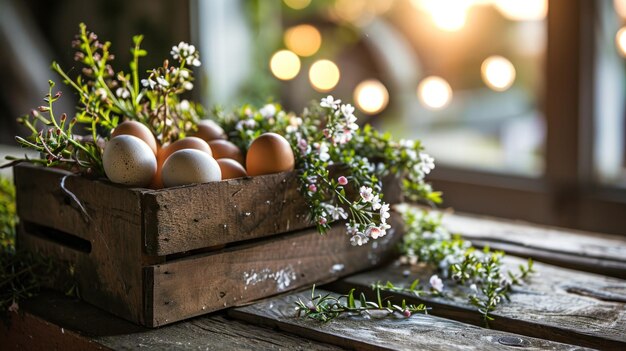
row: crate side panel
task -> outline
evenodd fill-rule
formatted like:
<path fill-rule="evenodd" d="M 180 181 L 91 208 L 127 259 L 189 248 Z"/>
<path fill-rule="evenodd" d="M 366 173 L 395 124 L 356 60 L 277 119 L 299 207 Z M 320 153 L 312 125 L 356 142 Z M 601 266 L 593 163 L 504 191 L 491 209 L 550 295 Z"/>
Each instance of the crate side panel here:
<path fill-rule="evenodd" d="M 240 241 L 306 228 L 312 225 L 307 219 L 308 208 L 298 189 L 298 179 L 294 172 L 268 175 L 223 181 L 171 189 L 144 194 L 145 245 L 146 253 L 150 255 L 164 255 Z"/>
<path fill-rule="evenodd" d="M 91 252 L 87 254 L 81 252 L 76 256 L 75 277 L 83 299 L 122 317 L 139 323 L 143 318 L 142 299 L 143 295 L 142 274 L 142 228 L 139 192 L 103 182 L 90 180 L 76 176 L 70 176 L 65 179 L 65 188 L 73 193 L 86 209 L 88 217 L 84 216 L 71 199 L 61 189 L 61 180 L 67 173 L 61 171 L 31 166 L 20 166 L 15 168 L 15 174 L 18 214 L 21 221 L 35 223 L 41 227 L 38 237 L 49 235 L 45 228 L 61 231 L 89 241 L 91 245 Z M 45 245 L 58 252 L 72 250 L 57 243 L 37 238 L 39 242 L 46 241 Z M 25 244 L 25 248 L 30 249 L 29 245 Z"/>
<path fill-rule="evenodd" d="M 352 247 L 345 233 L 345 226 L 338 224 L 325 236 L 320 235 L 314 228 L 238 248 L 229 249 L 218 253 L 147 267 L 147 274 L 153 274 L 152 308 L 154 312 L 152 326 L 158 326 L 217 310 L 239 305 L 268 296 L 317 283 L 330 281 L 355 272 L 373 267 L 393 257 L 396 245 L 401 237 L 401 226 L 398 216 L 394 215 L 391 220 L 393 227 L 386 236 L 362 247 Z"/>

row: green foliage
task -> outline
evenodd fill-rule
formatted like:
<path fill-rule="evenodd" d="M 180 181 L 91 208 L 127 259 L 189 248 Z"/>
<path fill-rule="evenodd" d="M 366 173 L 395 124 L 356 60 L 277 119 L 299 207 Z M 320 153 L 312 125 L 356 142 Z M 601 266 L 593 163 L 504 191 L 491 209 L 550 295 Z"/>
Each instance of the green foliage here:
<path fill-rule="evenodd" d="M 393 304 L 389 301 L 382 298 L 380 293 L 382 289 L 376 288 L 375 291 L 377 297 L 376 301 L 368 301 L 366 297 L 362 292 L 356 301 L 355 297 L 355 289 L 351 289 L 348 294 L 337 297 L 330 294 L 320 295 L 315 295 L 315 284 L 311 292 L 311 299 L 303 302 L 300 298 L 296 303 L 297 317 L 302 316 L 326 323 L 344 315 L 359 315 L 368 318 L 372 316 L 380 317 L 393 316 L 407 318 L 416 313 L 422 313 L 427 314 L 428 309 L 424 304 L 414 305 L 407 305 L 404 299 L 400 305 Z"/>
<path fill-rule="evenodd" d="M 451 278 L 454 284 L 466 286 L 471 291 L 467 295 L 468 302 L 477 308 L 486 323 L 493 319 L 491 314 L 504 299 L 509 300 L 513 285 L 522 285 L 533 271 L 533 260 L 529 259 L 527 265 L 520 265 L 518 272 L 509 271 L 504 273 L 502 260 L 505 252 L 499 251 L 493 251 L 486 247 L 482 250 L 475 249 L 470 242 L 459 237 L 451 235 L 441 224 L 441 215 L 437 215 L 413 208 L 408 208 L 403 214 L 407 232 L 401 244 L 402 259 L 403 263 L 414 264 L 421 262 L 427 263 L 436 267 L 442 276 Z M 412 284 L 408 289 L 392 286 L 388 288 L 414 293 L 423 293 Z"/>
<path fill-rule="evenodd" d="M 0 177 L 0 248 L 3 254 L 10 254 L 15 252 L 15 228 L 17 220 L 15 201 L 15 189 L 12 183 L 8 178 Z"/>

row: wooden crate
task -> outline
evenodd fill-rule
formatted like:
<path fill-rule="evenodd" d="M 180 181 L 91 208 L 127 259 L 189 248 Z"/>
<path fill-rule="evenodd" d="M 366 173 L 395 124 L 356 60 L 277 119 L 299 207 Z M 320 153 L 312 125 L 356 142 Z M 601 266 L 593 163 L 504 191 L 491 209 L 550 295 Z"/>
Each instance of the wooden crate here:
<path fill-rule="evenodd" d="M 393 230 L 385 237 L 368 246 L 351 247 L 342 224 L 335 225 L 326 236 L 320 236 L 307 220 L 307 206 L 298 191 L 296 174 L 291 172 L 155 191 L 122 187 L 106 181 L 96 181 L 69 175 L 63 171 L 20 164 L 14 171 L 20 224 L 18 230 L 18 247 L 51 257 L 72 267 L 74 281 L 83 299 L 121 317 L 146 326 L 155 327 L 322 281 L 329 281 L 379 264 L 390 258 L 401 235 L 397 215 L 392 216 Z M 388 182 L 386 202 L 399 202 L 398 182 Z M 87 214 L 80 210 L 78 204 L 61 188 L 61 183 L 80 200 Z"/>

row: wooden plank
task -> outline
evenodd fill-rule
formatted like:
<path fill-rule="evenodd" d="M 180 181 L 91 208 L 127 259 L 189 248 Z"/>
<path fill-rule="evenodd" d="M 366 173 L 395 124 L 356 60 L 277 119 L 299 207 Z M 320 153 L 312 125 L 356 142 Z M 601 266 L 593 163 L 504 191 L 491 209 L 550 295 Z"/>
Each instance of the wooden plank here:
<path fill-rule="evenodd" d="M 145 232 L 145 251 L 151 255 L 166 255 L 230 243 L 271 236 L 314 226 L 308 219 L 309 208 L 299 190 L 299 183 L 297 172 L 286 172 L 274 174 L 228 180 L 219 182 L 187 186 L 144 193 L 143 200 Z M 391 175 L 384 179 L 385 202 L 396 203 L 401 202 L 400 182 Z"/>
<path fill-rule="evenodd" d="M 298 190 L 298 180 L 295 172 L 283 173 L 229 180 L 219 182 L 188 186 L 146 193 L 143 198 L 144 220 L 146 231 L 145 249 L 148 254 L 165 255 L 222 244 L 256 238 L 262 236 L 306 228 L 312 226 L 307 219 L 308 208 Z"/>
<path fill-rule="evenodd" d="M 510 303 L 503 303 L 493 314 L 495 321 L 489 323 L 494 329 L 583 346 L 605 349 L 626 349 L 626 281 L 537 263 L 535 267 L 538 272 L 531 279 L 529 284 L 515 288 Z M 332 284 L 332 290 L 341 291 L 354 287 L 366 289 L 374 282 L 390 280 L 393 284 L 408 286 L 415 278 L 427 283 L 434 270 L 428 267 L 413 268 L 408 278 L 405 274 L 406 267 L 393 264 L 374 271 L 352 276 Z M 433 298 L 429 297 L 417 298 L 409 294 L 389 294 L 408 301 L 424 303 L 432 307 L 432 314 L 474 324 L 483 323 L 479 314 L 460 293 L 461 289 L 453 286 L 453 290 L 445 289 L 450 298 Z M 507 267 L 515 267 L 524 261 L 514 257 L 507 257 L 504 261 Z"/>
<path fill-rule="evenodd" d="M 310 297 L 309 291 L 296 294 L 284 295 L 266 300 L 249 306 L 229 310 L 230 316 L 252 323 L 271 327 L 312 339 L 352 349 L 379 350 L 503 350 L 507 345 L 522 347 L 528 350 L 578 350 L 580 347 L 503 332 L 485 329 L 430 315 L 415 315 L 410 318 L 402 318 L 366 319 L 360 316 L 342 317 L 325 324 L 309 319 L 296 317 L 294 308 L 297 297 L 305 300 Z M 318 293 L 325 294 L 324 290 L 317 290 Z"/>
<path fill-rule="evenodd" d="M 152 326 L 158 326 L 223 308 L 240 305 L 247 302 L 322 281 L 328 281 L 381 264 L 394 256 L 395 248 L 401 236 L 399 218 L 395 212 L 390 220 L 392 227 L 385 237 L 378 239 L 369 245 L 358 247 L 351 246 L 342 224 L 335 225 L 325 236 L 319 235 L 316 229 L 312 229 L 218 252 L 196 256 L 145 268 L 146 274 L 153 277 L 153 285 L 146 288 L 148 299 L 152 297 L 152 304 L 147 307 L 154 311 L 153 320 L 147 322 Z"/>
<path fill-rule="evenodd" d="M 536 260 L 569 268 L 626 279 L 626 237 L 596 233 L 562 229 L 525 223 L 518 221 L 511 221 L 468 215 L 455 214 L 443 216 L 443 225 L 452 232 L 457 233 L 470 240 L 477 246 L 489 246 L 495 249 L 502 250 L 514 255 L 526 257 L 532 257 Z"/>
<path fill-rule="evenodd" d="M 145 348 L 151 350 L 201 349 L 222 350 L 313 350 L 340 350 L 338 347 L 301 338 L 234 320 L 221 315 L 204 316 L 158 329 L 149 329 L 132 324 L 85 303 L 56 293 L 45 292 L 41 295 L 23 302 L 20 315 L 12 314 L 12 324 L 0 326 L 0 345 L 11 346 L 22 349 L 48 349 L 71 350 L 112 349 L 128 349 Z M 15 324 L 24 320 L 23 324 Z"/>
<path fill-rule="evenodd" d="M 80 292 L 85 300 L 130 320 L 141 321 L 143 312 L 141 215 L 139 193 L 125 188 L 98 181 L 93 181 L 77 176 L 70 176 L 65 179 L 65 187 L 80 200 L 88 213 L 89 219 L 84 216 L 73 201 L 61 189 L 61 181 L 68 173 L 63 171 L 25 165 L 19 165 L 14 169 L 17 198 L 17 209 L 21 223 L 18 235 L 18 247 L 50 255 L 74 264 L 75 279 Z M 92 249 L 80 252 L 54 242 L 57 238 L 71 235 L 89 241 Z"/>

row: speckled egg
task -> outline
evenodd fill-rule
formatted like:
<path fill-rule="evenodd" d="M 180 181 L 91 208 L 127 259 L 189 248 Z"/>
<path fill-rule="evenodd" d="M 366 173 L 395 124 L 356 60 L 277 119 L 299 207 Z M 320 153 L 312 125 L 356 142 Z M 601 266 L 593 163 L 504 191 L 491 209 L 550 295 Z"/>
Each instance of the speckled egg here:
<path fill-rule="evenodd" d="M 162 179 L 165 187 L 171 187 L 191 184 L 212 182 L 221 180 L 221 171 L 219 165 L 216 160 L 205 152 L 193 149 L 184 149 L 175 152 L 169 156 L 163 165 L 162 172 Z"/>
<path fill-rule="evenodd" d="M 171 154 L 179 150 L 186 149 L 194 149 L 202 151 L 212 156 L 212 152 L 207 142 L 197 137 L 186 137 L 186 138 L 178 140 L 164 147 L 160 148 L 157 154 L 157 171 L 150 185 L 150 188 L 155 189 L 159 189 L 163 188 L 162 173 L 162 168 L 165 161 Z"/>
<path fill-rule="evenodd" d="M 157 142 L 154 136 L 148 127 L 141 123 L 136 121 L 126 121 L 121 123 L 113 130 L 111 134 L 111 139 L 120 135 L 131 135 L 136 137 L 142 140 L 148 145 L 155 155 L 157 154 Z"/>
<path fill-rule="evenodd" d="M 157 162 L 156 157 L 149 146 L 143 140 L 131 135 L 119 135 L 108 141 L 105 147 L 103 157 L 103 164 L 106 176 L 115 183 L 138 187 L 146 187 L 151 181 L 156 172 L 157 166 Z"/>
<path fill-rule="evenodd" d="M 231 179 L 245 177 L 247 176 L 247 173 L 243 166 L 238 162 L 232 159 L 228 158 L 222 158 L 217 160 L 221 170 L 222 174 L 222 178 L 223 180 L 227 179 Z"/>
<path fill-rule="evenodd" d="M 248 175 L 252 176 L 275 173 L 293 170 L 295 163 L 294 154 L 288 141 L 280 135 L 275 133 L 265 133 L 256 138 L 251 144 L 246 157 L 246 167 Z"/>

